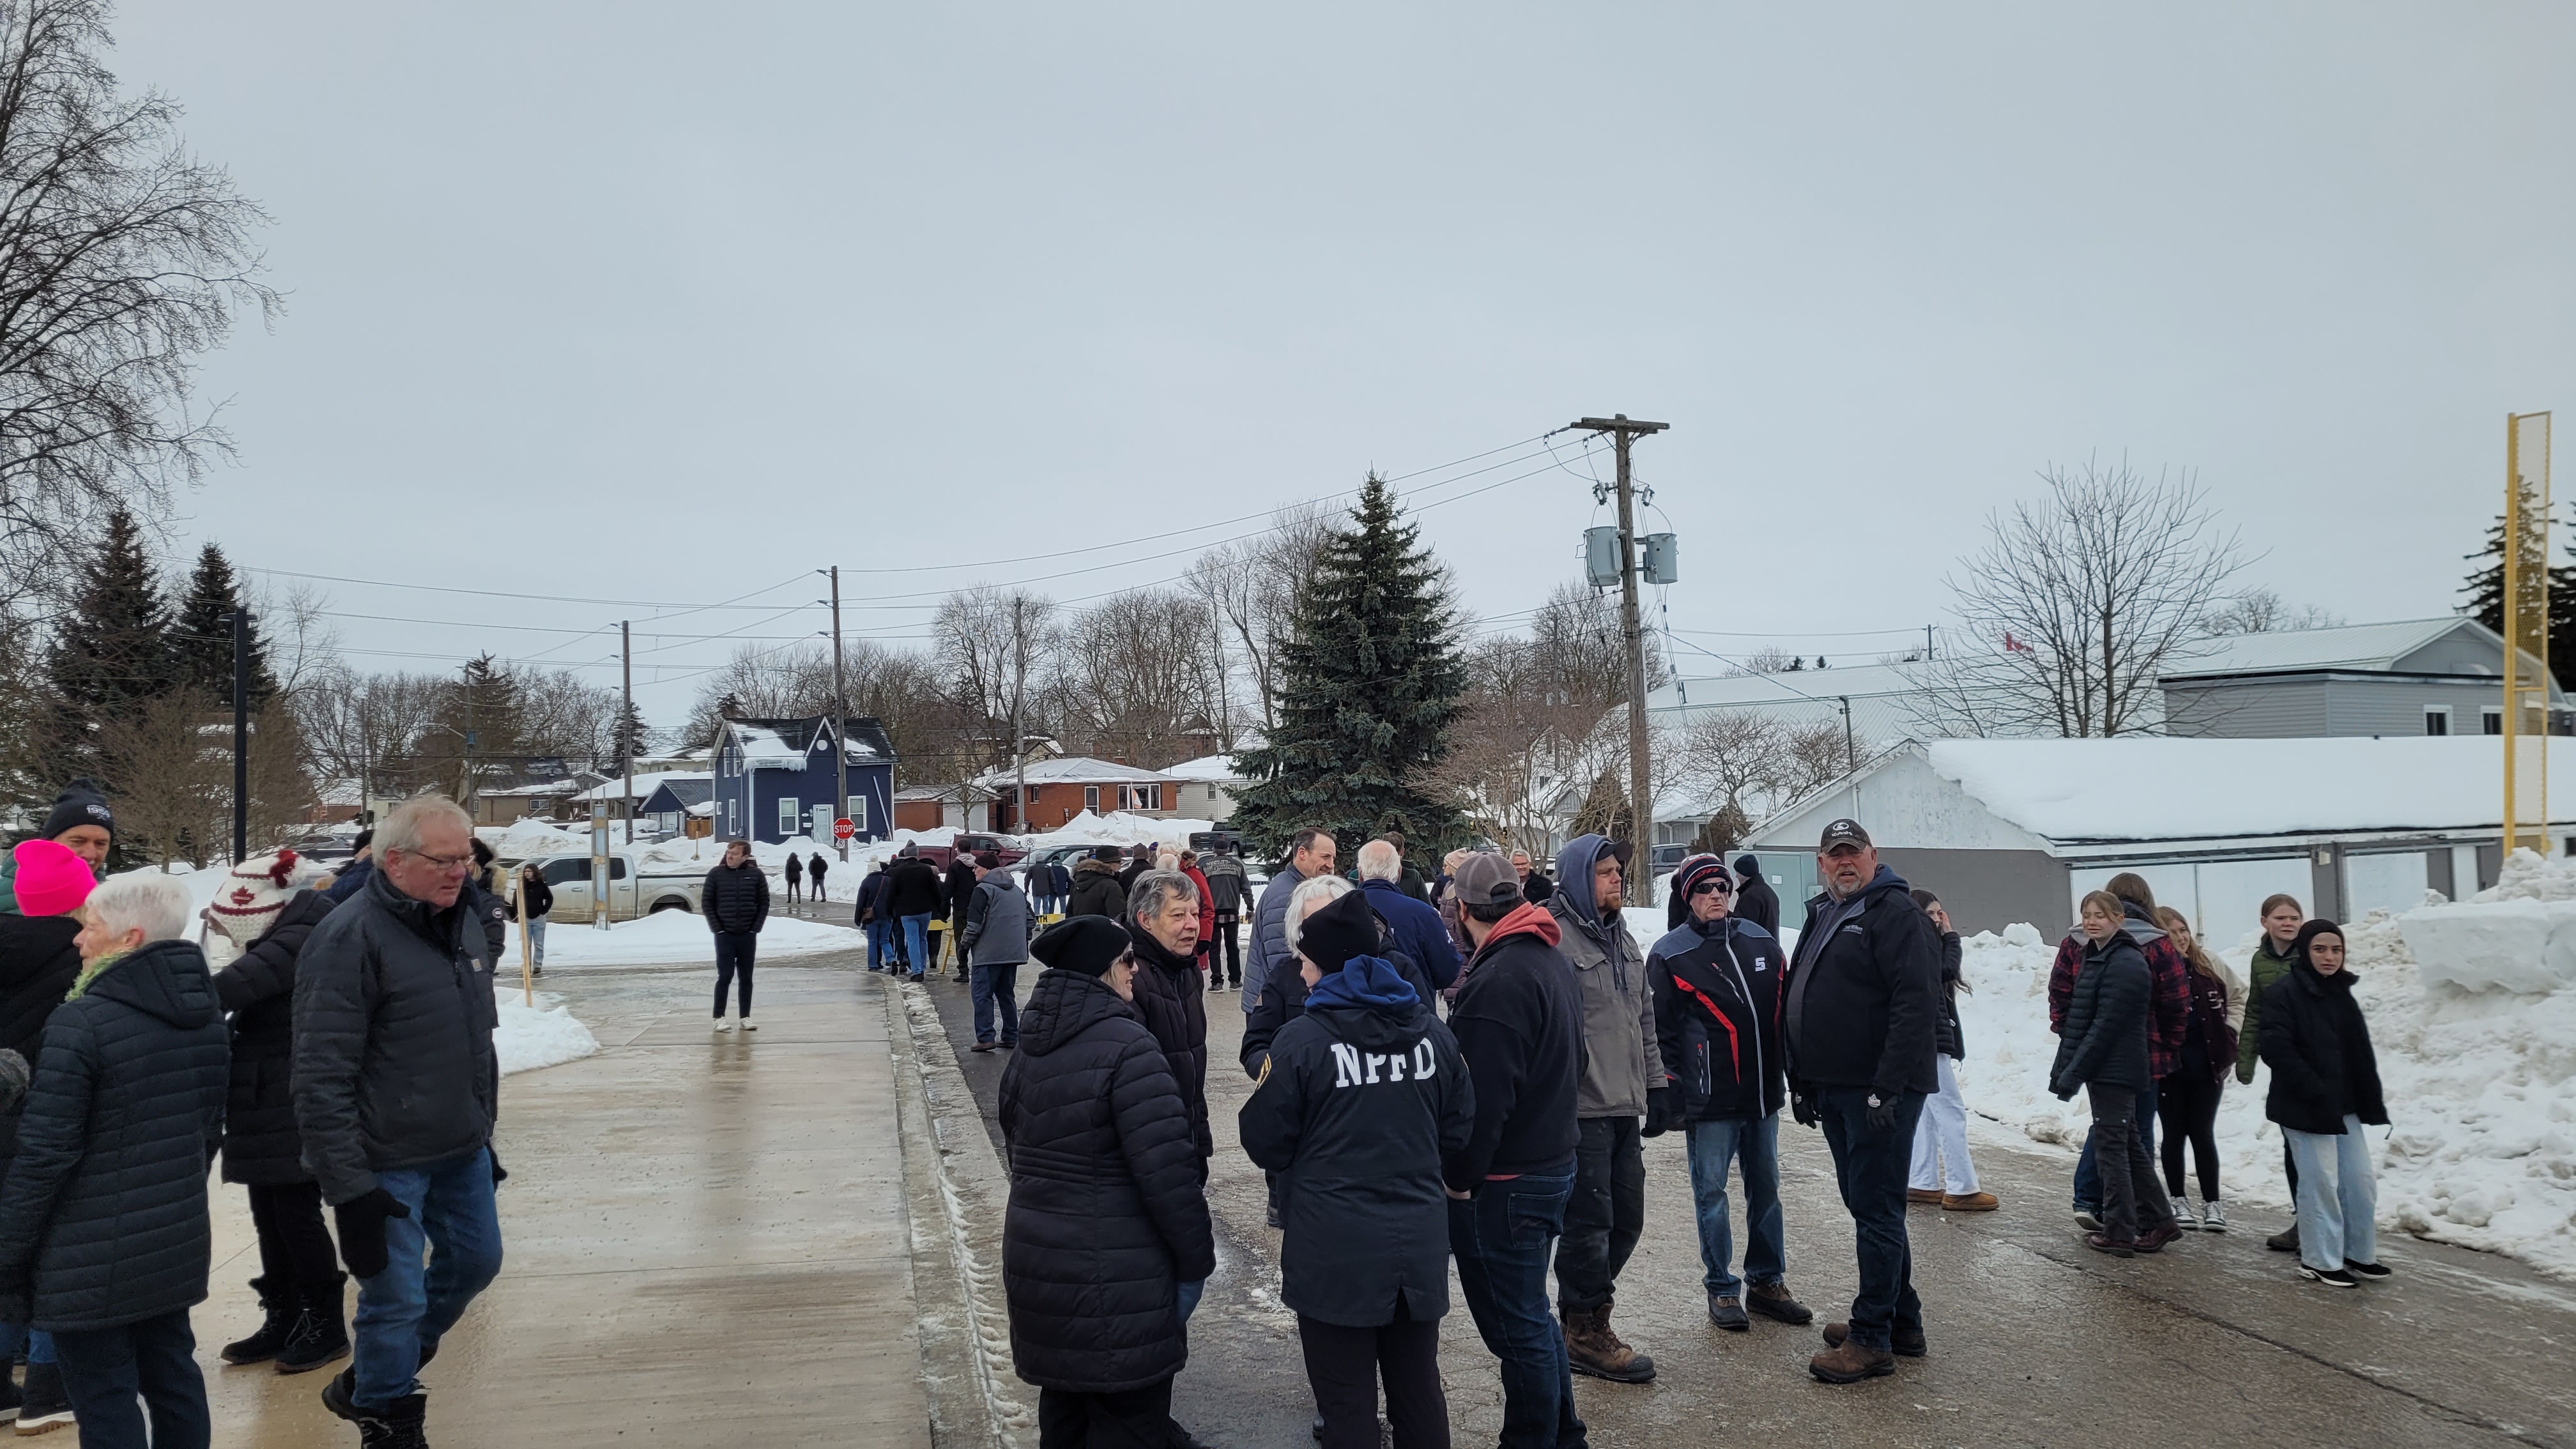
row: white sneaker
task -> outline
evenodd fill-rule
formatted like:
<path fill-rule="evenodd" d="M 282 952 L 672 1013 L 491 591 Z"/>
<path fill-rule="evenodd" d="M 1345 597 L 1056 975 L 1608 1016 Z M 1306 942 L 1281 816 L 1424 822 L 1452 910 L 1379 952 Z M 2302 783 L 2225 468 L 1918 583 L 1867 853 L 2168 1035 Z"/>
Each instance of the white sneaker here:
<path fill-rule="evenodd" d="M 2215 1233 L 2226 1233 L 2228 1227 L 2221 1203 L 2216 1200 L 2210 1200 L 2204 1204 L 2202 1225 L 2204 1230 Z"/>
<path fill-rule="evenodd" d="M 714 1030 L 719 1033 L 730 1033 L 734 1028 L 732 1023 L 720 1017 L 714 1020 Z"/>
<path fill-rule="evenodd" d="M 745 1032 L 755 1031 L 757 1027 L 753 1020 L 747 1016 L 740 1019 L 740 1029 Z"/>

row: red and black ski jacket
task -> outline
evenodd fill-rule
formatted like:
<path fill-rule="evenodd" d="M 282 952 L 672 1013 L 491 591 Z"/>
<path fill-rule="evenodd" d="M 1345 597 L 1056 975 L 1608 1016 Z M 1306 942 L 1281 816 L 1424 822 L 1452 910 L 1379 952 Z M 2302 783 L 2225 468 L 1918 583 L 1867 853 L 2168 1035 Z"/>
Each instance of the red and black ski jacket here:
<path fill-rule="evenodd" d="M 1683 1119 L 1757 1118 L 1776 1112 L 1786 1099 L 1785 1064 L 1781 1021 L 1787 958 L 1777 939 L 1757 925 L 1729 917 L 1707 925 L 1687 922 L 1657 941 L 1647 959 L 1663 1062 L 1671 1085 L 1679 1090 Z"/>

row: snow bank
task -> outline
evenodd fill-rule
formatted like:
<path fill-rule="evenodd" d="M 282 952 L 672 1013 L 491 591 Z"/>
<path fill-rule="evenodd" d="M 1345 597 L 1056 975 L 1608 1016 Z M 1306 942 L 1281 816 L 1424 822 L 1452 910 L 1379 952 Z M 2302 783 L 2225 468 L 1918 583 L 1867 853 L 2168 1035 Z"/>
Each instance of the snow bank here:
<path fill-rule="evenodd" d="M 555 923 L 548 929 L 544 959 L 547 970 L 697 963 L 713 964 L 711 935 L 703 917 L 685 911 L 668 911 L 613 925 L 604 932 L 587 923 Z M 859 938 L 847 928 L 772 914 L 759 937 L 758 956 L 762 962 L 852 948 Z M 519 932 L 512 927 L 501 963 L 503 973 L 515 981 L 520 965 Z"/>
<path fill-rule="evenodd" d="M 2369 1019 L 2393 1128 L 2371 1128 L 2382 1226 L 2430 1238 L 2513 1255 L 2553 1273 L 2576 1278 L 2576 986 L 2539 993 L 2467 989 L 2450 979 L 2428 980 L 2408 948 L 2422 910 L 2400 920 L 2376 910 L 2346 928 L 2356 993 Z M 2057 1040 L 2048 1029 L 2045 992 L 2056 945 L 2024 923 L 1966 940 L 1960 1006 L 1967 1056 L 1957 1071 L 1970 1110 L 2068 1152 L 2079 1149 L 2090 1122 L 2083 1095 L 2061 1104 L 2046 1089 Z M 2229 1081 L 2217 1123 L 2225 1195 L 2287 1205 L 2279 1129 L 2263 1117 L 2268 1068 L 2259 1067 L 2252 1087 Z M 2508 980 L 2517 967 L 2476 956 L 2459 974 Z M 2244 976 L 2252 941 L 2220 953 Z"/>
<path fill-rule="evenodd" d="M 2576 983 L 2576 866 L 2547 861 L 2528 849 L 2517 849 L 2502 863 L 2498 884 L 2459 904 L 2442 903 L 2437 893 L 2427 892 L 2430 903 L 2399 918 L 2406 945 L 2427 982 L 2478 991 L 2547 994 Z"/>
<path fill-rule="evenodd" d="M 552 993 L 539 993 L 537 1007 L 525 1006 L 521 990 L 514 984 L 496 983 L 498 1022 L 494 1041 L 499 1070 L 504 1075 L 557 1065 L 594 1054 L 600 1049 L 592 1033 Z"/>
<path fill-rule="evenodd" d="M 587 854 L 591 849 L 590 830 L 570 831 L 533 817 L 524 817 L 498 832 L 489 827 L 479 827 L 477 833 L 498 857 L 515 860 L 571 853 Z"/>
<path fill-rule="evenodd" d="M 1086 810 L 1071 818 L 1055 830 L 1026 838 L 1031 852 L 1058 845 L 1110 845 L 1129 846 L 1159 843 L 1176 849 L 1186 845 L 1191 834 L 1213 831 L 1216 827 L 1211 821 L 1176 818 L 1161 818 L 1120 811 L 1099 814 Z"/>

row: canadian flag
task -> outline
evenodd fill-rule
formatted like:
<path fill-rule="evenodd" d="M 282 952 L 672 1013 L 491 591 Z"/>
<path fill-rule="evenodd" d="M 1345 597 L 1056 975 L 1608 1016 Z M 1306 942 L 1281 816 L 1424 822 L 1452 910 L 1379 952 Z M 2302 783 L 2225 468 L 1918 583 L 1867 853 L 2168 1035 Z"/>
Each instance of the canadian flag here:
<path fill-rule="evenodd" d="M 2007 652 L 2019 652 L 2036 653 L 2035 648 L 2017 639 L 2010 631 L 2006 631 L 2003 637 L 2003 646 Z"/>

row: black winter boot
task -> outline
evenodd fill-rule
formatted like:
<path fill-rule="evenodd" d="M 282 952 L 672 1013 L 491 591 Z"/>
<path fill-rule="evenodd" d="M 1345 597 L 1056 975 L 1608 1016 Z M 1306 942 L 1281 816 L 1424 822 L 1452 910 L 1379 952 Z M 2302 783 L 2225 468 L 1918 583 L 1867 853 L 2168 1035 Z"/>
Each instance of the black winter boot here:
<path fill-rule="evenodd" d="M 350 1354 L 351 1348 L 345 1326 L 343 1285 L 346 1278 L 335 1273 L 326 1288 L 318 1286 L 306 1292 L 290 1338 L 276 1353 L 276 1371 L 291 1374 L 315 1370 Z"/>
<path fill-rule="evenodd" d="M 249 1336 L 225 1345 L 218 1355 L 227 1363 L 241 1365 L 267 1361 L 275 1357 L 293 1335 L 299 1316 L 299 1307 L 282 1288 L 274 1291 L 265 1279 L 255 1278 L 249 1282 L 258 1295 L 265 1315 L 262 1327 Z"/>
<path fill-rule="evenodd" d="M 425 1434 L 425 1395 L 415 1393 L 392 1401 L 380 1409 L 360 1409 L 357 1422 L 361 1435 L 361 1449 L 428 1449 Z"/>

